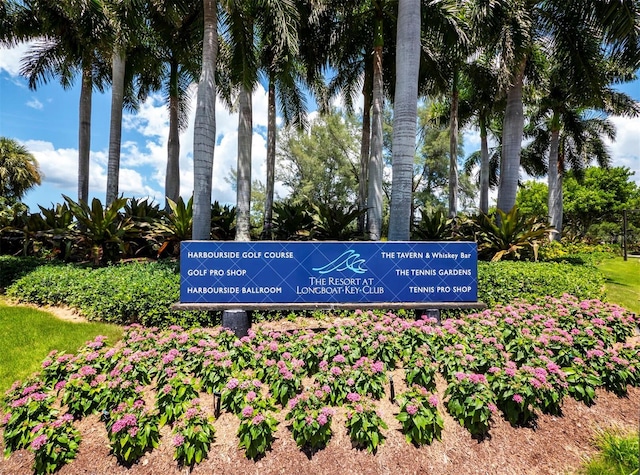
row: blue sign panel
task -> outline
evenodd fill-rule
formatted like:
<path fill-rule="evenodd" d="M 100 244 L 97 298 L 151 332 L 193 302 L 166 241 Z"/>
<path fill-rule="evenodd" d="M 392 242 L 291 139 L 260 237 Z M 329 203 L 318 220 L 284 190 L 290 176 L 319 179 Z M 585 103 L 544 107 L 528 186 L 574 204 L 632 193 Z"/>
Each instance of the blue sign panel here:
<path fill-rule="evenodd" d="M 475 302 L 477 298 L 477 248 L 474 242 L 276 242 L 270 241 L 250 242 L 186 241 L 181 244 L 181 303 L 321 303 L 396 302 Z"/>

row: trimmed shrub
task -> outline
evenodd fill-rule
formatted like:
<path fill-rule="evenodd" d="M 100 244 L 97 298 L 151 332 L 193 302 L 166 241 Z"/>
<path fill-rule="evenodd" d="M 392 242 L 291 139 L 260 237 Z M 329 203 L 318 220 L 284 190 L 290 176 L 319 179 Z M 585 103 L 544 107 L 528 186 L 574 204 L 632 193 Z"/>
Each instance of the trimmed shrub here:
<path fill-rule="evenodd" d="M 0 255 L 0 289 L 7 287 L 17 280 L 40 266 L 44 265 L 47 261 L 39 258 L 31 257 L 18 257 L 7 255 Z"/>
<path fill-rule="evenodd" d="M 576 266 L 568 264 L 548 262 L 496 262 L 490 263 L 478 262 L 478 300 L 484 302 L 491 307 L 497 304 L 508 304 L 517 299 L 533 302 L 546 296 L 560 297 L 564 294 L 571 294 L 580 299 L 601 299 L 605 296 L 603 275 L 593 266 Z"/>
<path fill-rule="evenodd" d="M 205 312 L 180 312 L 171 310 L 170 305 L 179 301 L 179 283 L 180 277 L 175 263 L 161 262 L 149 262 L 147 263 L 128 263 L 93 269 L 70 265 L 64 266 L 42 266 L 14 283 L 6 290 L 9 296 L 28 303 L 58 305 L 63 304 L 76 308 L 89 319 L 121 324 L 139 323 L 148 326 L 164 327 L 176 324 L 188 327 L 214 324 L 213 316 Z"/>

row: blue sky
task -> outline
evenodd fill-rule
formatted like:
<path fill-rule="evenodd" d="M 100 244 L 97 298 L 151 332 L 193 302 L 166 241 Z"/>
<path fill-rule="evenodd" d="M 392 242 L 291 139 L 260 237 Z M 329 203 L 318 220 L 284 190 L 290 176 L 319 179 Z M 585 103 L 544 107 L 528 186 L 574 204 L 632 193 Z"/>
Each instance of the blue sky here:
<path fill-rule="evenodd" d="M 44 176 L 42 185 L 29 192 L 23 201 L 35 212 L 38 204 L 48 207 L 63 201 L 62 193 L 77 200 L 77 165 L 79 84 L 65 91 L 55 82 L 39 86 L 36 91 L 29 90 L 25 80 L 18 74 L 20 59 L 28 47 L 22 46 L 11 49 L 0 49 L 0 135 L 18 140 L 37 158 Z M 136 113 L 124 113 L 120 181 L 120 193 L 127 197 L 153 197 L 157 203 L 163 203 L 168 129 L 168 113 L 161 96 L 151 96 Z M 214 162 L 213 199 L 225 203 L 235 203 L 235 192 L 225 178 L 236 165 L 237 135 L 237 114 L 231 114 L 219 102 L 216 107 L 217 137 Z M 110 91 L 93 94 L 90 179 L 90 198 L 97 197 L 103 201 L 105 197 L 109 131 Z M 640 184 L 640 118 L 633 119 L 613 117 L 618 133 L 617 139 L 610 147 L 614 165 L 627 167 L 635 171 L 634 180 Z M 266 181 L 265 160 L 266 154 L 267 96 L 260 86 L 253 96 L 254 117 L 253 159 L 253 180 Z M 181 194 L 185 198 L 191 195 L 193 180 L 192 151 L 194 106 L 191 111 L 189 126 L 180 136 Z M 468 130 L 465 134 L 465 148 L 469 152 L 479 148 L 478 133 Z M 624 91 L 640 102 L 640 80 L 620 87 Z M 285 188 L 277 187 L 281 195 L 287 194 Z"/>

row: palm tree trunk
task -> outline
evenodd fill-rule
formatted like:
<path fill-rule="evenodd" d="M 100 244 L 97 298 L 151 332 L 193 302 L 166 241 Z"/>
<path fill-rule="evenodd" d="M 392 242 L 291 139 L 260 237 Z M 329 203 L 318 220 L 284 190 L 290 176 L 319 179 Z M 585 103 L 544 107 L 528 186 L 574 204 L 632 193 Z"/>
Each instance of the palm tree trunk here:
<path fill-rule="evenodd" d="M 125 55 L 117 46 L 114 50 L 112 58 L 112 87 L 110 129 L 109 149 L 107 173 L 106 205 L 110 204 L 117 198 L 119 191 L 119 176 L 121 145 L 121 139 L 124 92 L 124 84 L 126 61 Z"/>
<path fill-rule="evenodd" d="M 383 167 L 382 153 L 383 143 L 383 116 L 383 80 L 382 57 L 382 44 L 378 44 L 374 47 L 373 70 L 372 126 L 370 157 L 368 175 L 368 211 L 367 216 L 369 240 L 380 240 L 382 227 L 382 201 L 383 193 L 382 189 Z"/>
<path fill-rule="evenodd" d="M 92 93 L 93 80 L 91 62 L 87 61 L 83 64 L 79 111 L 79 149 L 78 172 L 78 197 L 79 201 L 88 202 L 90 155 L 91 123 Z"/>
<path fill-rule="evenodd" d="M 237 169 L 237 195 L 236 218 L 236 241 L 250 241 L 250 218 L 251 172 L 252 130 L 252 102 L 251 91 L 242 86 L 239 96 L 238 150 Z"/>
<path fill-rule="evenodd" d="M 360 166 L 358 184 L 358 209 L 363 212 L 367 207 L 368 178 L 369 170 L 369 158 L 371 146 L 371 125 L 372 89 L 372 73 L 370 68 L 366 66 L 363 90 L 363 96 L 364 102 L 363 107 L 360 158 Z M 361 214 L 358 218 L 358 231 L 363 235 L 365 230 L 365 214 Z"/>
<path fill-rule="evenodd" d="M 193 228 L 192 237 L 196 240 L 209 240 L 211 232 L 211 204 L 212 174 L 216 133 L 215 110 L 216 92 L 215 73 L 218 47 L 217 36 L 217 0 L 203 0 L 204 32 L 203 38 L 202 67 L 198 85 L 197 102 L 194 126 L 194 191 L 193 214 Z"/>
<path fill-rule="evenodd" d="M 458 192 L 458 171 L 457 160 L 458 138 L 458 107 L 459 103 L 458 76 L 457 71 L 454 71 L 453 79 L 451 103 L 450 117 L 450 152 L 449 175 L 449 217 L 454 218 L 457 214 Z"/>
<path fill-rule="evenodd" d="M 420 0 L 400 0 L 398 9 L 396 63 L 396 84 L 393 129 L 393 167 L 392 190 L 390 210 L 389 240 L 409 240 L 410 236 L 412 200 L 413 166 L 415 153 L 418 83 L 420 55 Z"/>
<path fill-rule="evenodd" d="M 178 62 L 172 61 L 170 66 L 169 91 L 169 126 L 168 149 L 167 163 L 165 179 L 165 197 L 177 203 L 180 191 L 180 169 L 179 156 L 180 152 L 179 131 L 179 104 L 178 81 Z M 168 201 L 165 205 L 168 210 Z"/>
<path fill-rule="evenodd" d="M 275 83 L 272 76 L 269 80 L 268 91 L 268 115 L 267 138 L 266 173 L 266 189 L 265 204 L 263 226 L 263 233 L 267 238 L 271 238 L 272 234 L 273 205 L 274 199 L 275 171 L 276 147 L 276 94 Z"/>
<path fill-rule="evenodd" d="M 550 224 L 556 230 L 550 234 L 550 240 L 560 241 L 562 228 L 562 202 L 561 175 L 558 157 L 559 147 L 559 139 L 560 131 L 555 127 L 551 132 L 548 171 L 548 207 Z"/>
<path fill-rule="evenodd" d="M 490 167 L 486 124 L 484 118 L 480 118 L 481 157 L 480 174 L 480 203 L 479 207 L 481 212 L 488 215 L 489 207 L 489 199 Z"/>
<path fill-rule="evenodd" d="M 513 83 L 509 88 L 507 94 L 507 102 L 504 119 L 501 163 L 497 207 L 504 212 L 509 212 L 515 204 L 519 175 L 522 139 L 524 126 L 523 103 L 523 89 L 525 60 L 523 61 Z"/>

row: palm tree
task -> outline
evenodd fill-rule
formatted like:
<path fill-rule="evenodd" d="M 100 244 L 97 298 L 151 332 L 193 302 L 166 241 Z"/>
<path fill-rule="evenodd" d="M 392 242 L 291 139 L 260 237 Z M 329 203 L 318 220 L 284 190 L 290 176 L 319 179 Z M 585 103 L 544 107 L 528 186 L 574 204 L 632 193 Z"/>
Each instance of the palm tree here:
<path fill-rule="evenodd" d="M 215 77 L 218 48 L 217 19 L 217 0 L 203 0 L 203 22 L 204 26 L 203 37 L 201 72 L 198 85 L 197 100 L 194 128 L 194 189 L 193 212 L 193 224 L 192 239 L 197 240 L 209 240 L 211 233 L 211 198 L 213 163 L 216 133 L 215 111 L 216 91 L 216 82 Z"/>
<path fill-rule="evenodd" d="M 267 136 L 266 178 L 265 205 L 263 223 L 263 235 L 271 236 L 275 178 L 276 144 L 276 110 L 279 106 L 286 126 L 292 125 L 302 129 L 308 126 L 306 117 L 307 109 L 301 85 L 304 81 L 304 65 L 300 56 L 298 41 L 298 31 L 300 27 L 300 9 L 292 2 L 276 2 L 276 9 L 266 9 L 258 27 L 260 39 L 260 64 L 268 80 L 268 113 Z M 288 17 L 290 21 L 282 22 L 283 17 Z M 308 13 L 306 20 L 311 20 Z"/>
<path fill-rule="evenodd" d="M 185 2 L 151 2 L 149 12 L 150 27 L 153 32 L 154 70 L 158 80 L 154 87 L 158 89 L 162 88 L 169 112 L 169 133 L 167 149 L 167 164 L 165 176 L 165 198 L 177 202 L 180 192 L 180 150 L 179 133 L 188 127 L 189 104 L 189 86 L 195 81 L 199 67 L 198 57 L 192 53 L 202 39 L 202 8 L 199 3 Z"/>
<path fill-rule="evenodd" d="M 618 71 L 612 71 L 611 66 L 602 58 L 600 69 L 592 72 L 601 76 L 600 80 L 592 78 L 590 84 L 593 89 L 576 91 L 571 86 L 573 80 L 563 63 L 552 65 L 549 75 L 549 86 L 537 103 L 537 107 L 531 118 L 531 123 L 533 142 L 524 150 L 523 161 L 541 160 L 544 155 L 548 155 L 548 206 L 550 222 L 555 231 L 551 236 L 551 240 L 560 240 L 562 232 L 563 203 L 562 198 L 562 179 L 565 169 L 570 166 L 579 175 L 590 160 L 595 159 L 600 166 L 607 167 L 610 160 L 602 139 L 603 135 L 612 140 L 616 137 L 611 123 L 604 117 L 599 117 L 593 113 L 635 116 L 640 115 L 640 106 L 629 96 L 614 90 L 607 84 L 612 79 L 617 79 Z M 594 56 L 599 55 L 599 46 L 596 42 L 592 47 L 595 51 Z"/>
<path fill-rule="evenodd" d="M 399 0 L 397 27 L 396 79 L 393 138 L 393 174 L 389 232 L 389 240 L 409 240 L 410 233 L 412 201 L 413 163 L 415 151 L 416 121 L 418 89 L 418 79 L 420 63 L 420 0 Z"/>
<path fill-rule="evenodd" d="M 471 47 L 469 40 L 469 34 L 464 11 L 460 2 L 456 0 L 448 0 L 425 8 L 423 15 L 423 31 L 422 35 L 423 51 L 423 59 L 428 76 L 423 78 L 420 82 L 422 95 L 447 95 L 449 107 L 449 136 L 450 140 L 449 149 L 449 216 L 453 217 L 457 215 L 458 199 L 458 168 L 457 164 L 458 150 L 460 89 L 465 66 Z"/>
<path fill-rule="evenodd" d="M 248 1 L 236 1 L 226 0 L 223 5 L 222 14 L 222 38 L 225 42 L 226 57 L 228 64 L 226 65 L 229 83 L 224 86 L 229 91 L 224 94 L 228 99 L 235 94 L 236 105 L 238 112 L 238 139 L 236 181 L 237 200 L 236 205 L 236 241 L 250 241 L 251 158 L 253 129 L 252 124 L 252 94 L 258 80 L 258 72 L 259 68 L 255 22 L 260 10 L 256 4 Z"/>
<path fill-rule="evenodd" d="M 109 34 L 107 18 L 100 2 L 96 0 L 71 1 L 67 0 L 31 0 L 22 2 L 17 13 L 18 20 L 15 26 L 16 36 L 26 39 L 30 38 L 38 40 L 30 49 L 22 60 L 21 74 L 27 76 L 29 88 L 34 89 L 41 83 L 45 84 L 52 78 L 57 76 L 64 89 L 70 88 L 77 72 L 81 72 L 81 83 L 79 119 L 78 199 L 84 201 L 88 199 L 90 155 L 91 112 L 93 87 L 102 91 L 108 74 L 106 65 L 99 53 L 99 49 L 105 42 L 105 36 Z"/>
<path fill-rule="evenodd" d="M 38 162 L 32 154 L 25 147 L 14 140 L 4 137 L 0 137 L 0 195 L 12 203 L 20 200 L 26 192 L 35 186 L 41 184 L 41 175 Z"/>
<path fill-rule="evenodd" d="M 498 208 L 508 212 L 515 203 L 520 163 L 520 155 L 524 124 L 523 101 L 524 82 L 538 48 L 573 72 L 568 76 L 575 79 L 573 86 L 576 90 L 593 90 L 589 83 L 600 78 L 595 72 L 602 57 L 589 46 L 595 38 L 608 57 L 626 65 L 638 66 L 639 38 L 638 27 L 640 6 L 635 0 L 568 2 L 564 0 L 542 1 L 503 0 L 492 2 L 490 9 L 485 0 L 475 1 L 474 21 L 484 29 L 483 43 L 500 58 L 501 80 L 507 99 L 504 119 L 500 181 L 498 197 Z"/>
<path fill-rule="evenodd" d="M 132 90 L 132 74 L 136 74 L 135 67 L 127 58 L 133 55 L 134 63 L 139 62 L 140 58 L 150 56 L 150 52 L 146 49 L 139 48 L 142 43 L 141 38 L 145 36 L 141 30 L 147 25 L 143 20 L 143 12 L 139 7 L 138 3 L 131 0 L 123 1 L 106 0 L 105 6 L 110 26 L 113 32 L 105 48 L 111 51 L 111 105 L 106 194 L 106 205 L 110 204 L 118 197 L 119 189 L 119 176 L 121 145 L 123 107 L 127 106 L 135 110 L 138 106 Z"/>

